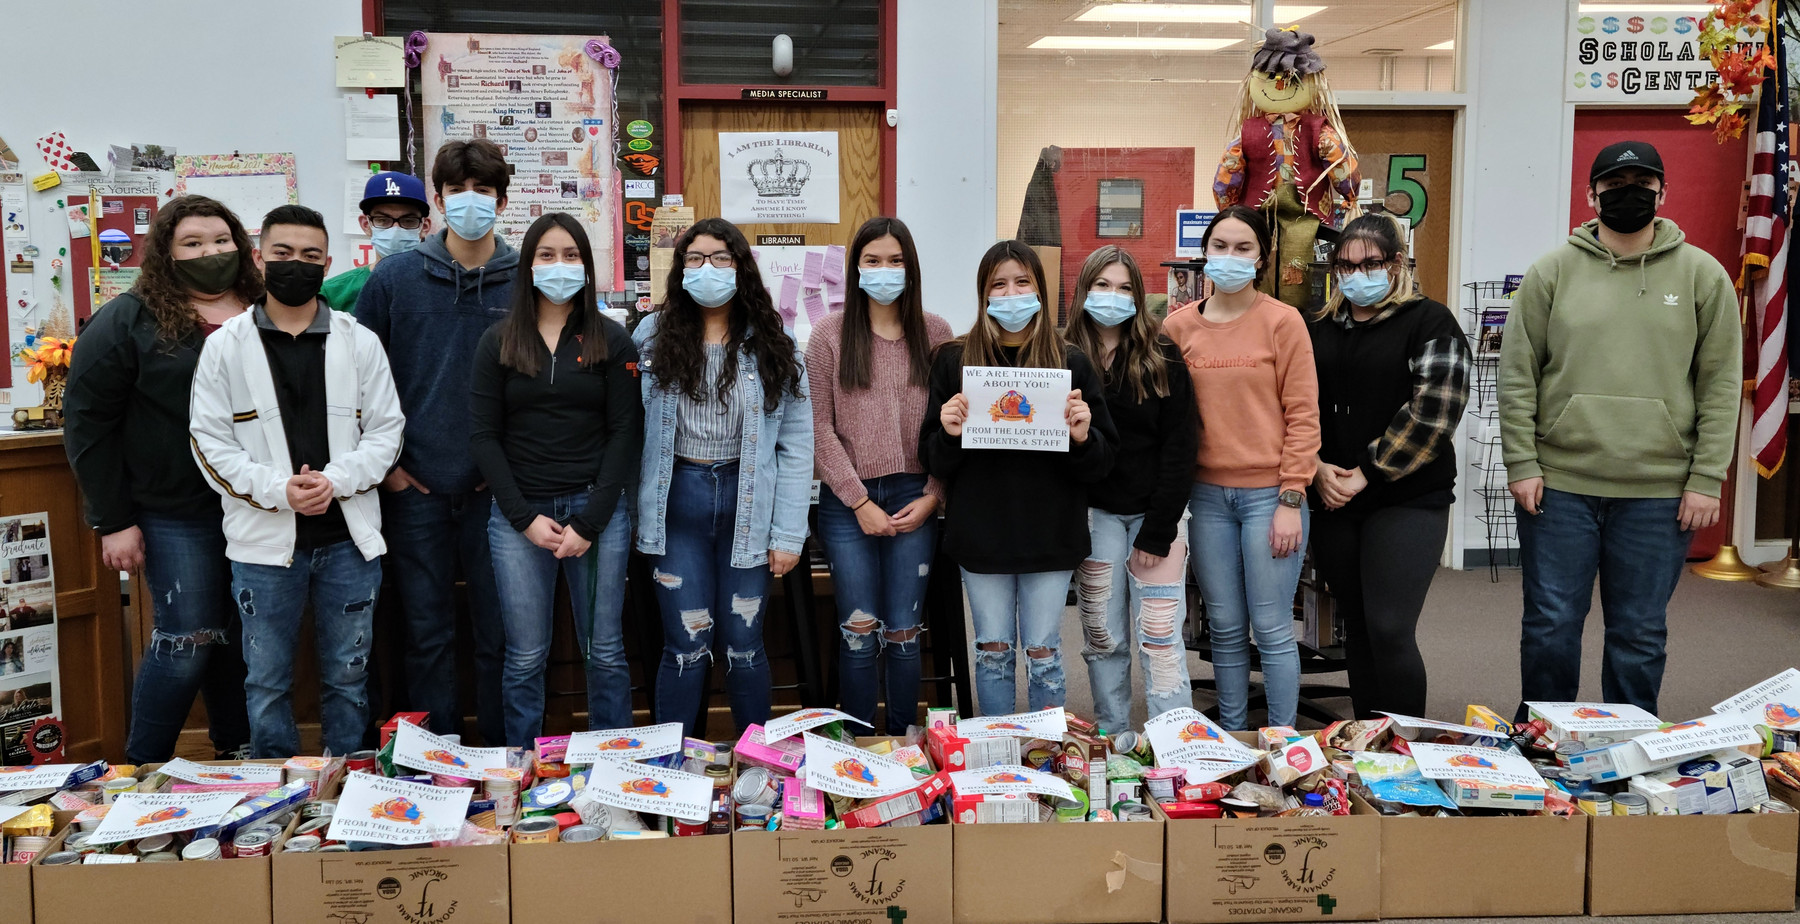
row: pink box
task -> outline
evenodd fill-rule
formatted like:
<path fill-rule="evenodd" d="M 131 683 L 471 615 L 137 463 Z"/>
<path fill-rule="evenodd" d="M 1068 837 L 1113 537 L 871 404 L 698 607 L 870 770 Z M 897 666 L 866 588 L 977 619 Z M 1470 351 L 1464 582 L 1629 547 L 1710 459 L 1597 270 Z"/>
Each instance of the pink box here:
<path fill-rule="evenodd" d="M 914 786 L 899 793 L 866 802 L 851 812 L 840 812 L 839 819 L 846 828 L 873 827 L 885 825 L 903 817 L 923 812 L 949 788 L 949 775 L 940 772 L 921 780 Z"/>
<path fill-rule="evenodd" d="M 782 782 L 782 807 L 783 817 L 781 823 L 783 829 L 821 830 L 825 824 L 825 807 L 822 793 L 805 785 L 800 779 L 789 777 Z"/>
<path fill-rule="evenodd" d="M 734 749 L 738 762 L 764 767 L 780 774 L 792 775 L 800 769 L 804 759 L 804 745 L 799 737 L 784 739 L 771 745 L 765 742 L 763 727 L 758 724 L 752 724 L 745 731 Z"/>

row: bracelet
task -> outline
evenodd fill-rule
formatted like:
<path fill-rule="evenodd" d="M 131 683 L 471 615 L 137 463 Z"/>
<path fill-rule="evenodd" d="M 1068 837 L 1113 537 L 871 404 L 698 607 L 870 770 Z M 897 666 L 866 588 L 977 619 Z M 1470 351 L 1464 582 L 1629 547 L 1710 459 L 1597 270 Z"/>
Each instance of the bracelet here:
<path fill-rule="evenodd" d="M 859 510 L 863 506 L 871 502 L 872 498 L 866 496 L 856 505 L 850 508 L 852 512 Z"/>

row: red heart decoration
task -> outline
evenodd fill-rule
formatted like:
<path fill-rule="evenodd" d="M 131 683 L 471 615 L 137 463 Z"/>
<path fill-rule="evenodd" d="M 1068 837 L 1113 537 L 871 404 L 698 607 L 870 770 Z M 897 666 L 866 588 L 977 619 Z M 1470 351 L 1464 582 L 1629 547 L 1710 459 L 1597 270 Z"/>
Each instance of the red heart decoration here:
<path fill-rule="evenodd" d="M 590 136 L 597 136 L 599 130 L 598 126 L 589 126 L 587 130 Z"/>

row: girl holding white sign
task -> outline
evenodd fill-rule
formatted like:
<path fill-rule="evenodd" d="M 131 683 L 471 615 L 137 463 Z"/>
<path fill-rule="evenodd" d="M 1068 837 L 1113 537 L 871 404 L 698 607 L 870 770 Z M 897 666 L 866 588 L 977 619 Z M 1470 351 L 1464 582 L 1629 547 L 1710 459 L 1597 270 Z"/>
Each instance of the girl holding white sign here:
<path fill-rule="evenodd" d="M 1292 603 L 1303 559 L 1308 516 L 1305 491 L 1314 476 L 1320 443 L 1317 377 L 1307 325 L 1297 310 L 1259 291 L 1253 284 L 1267 272 L 1272 242 L 1262 214 L 1243 206 L 1230 206 L 1217 215 L 1204 236 L 1205 274 L 1214 286 L 1211 297 L 1170 313 L 1164 328 L 1181 349 L 1192 377 L 1201 429 L 1191 501 L 1194 568 L 1206 608 L 1222 726 L 1235 731 L 1248 727 L 1249 641 L 1253 630 L 1267 696 L 1267 725 L 1293 725 L 1299 694 L 1299 657 L 1293 629 Z"/>
<path fill-rule="evenodd" d="M 923 310 L 916 246 L 906 226 L 896 218 L 877 217 L 860 227 L 849 249 L 845 307 L 814 325 L 807 350 L 820 494 L 818 506 L 819 541 L 832 567 L 840 617 L 840 697 L 844 711 L 875 727 L 878 661 L 885 669 L 886 729 L 896 736 L 916 722 L 920 673 L 918 637 L 937 535 L 937 511 L 943 498 L 943 484 L 925 475 L 916 445 L 926 407 L 931 348 L 953 336 L 948 322 Z"/>
<path fill-rule="evenodd" d="M 1012 240 L 997 242 L 982 258 L 977 273 L 978 314 L 969 334 L 940 346 L 934 358 L 919 451 L 927 471 L 946 484 L 945 549 L 961 567 L 976 636 L 975 677 L 979 711 L 992 715 L 1016 712 L 1016 647 L 1023 641 L 1029 667 L 1028 701 L 1032 710 L 1062 705 L 1066 696 L 1059 635 L 1064 603 L 1073 571 L 1088 555 L 1087 489 L 1110 472 L 1118 439 L 1104 401 L 1086 402 L 1083 395 L 1104 395 L 1104 385 L 1086 356 L 1063 339 L 1039 299 L 1046 286 L 1042 263 L 1028 245 Z M 1059 401 L 1070 441 L 1067 452 L 964 447 L 962 436 L 972 411 L 964 392 L 965 369 L 1068 369 L 1071 388 Z M 1003 413 L 997 404 L 972 410 L 978 414 Z"/>
<path fill-rule="evenodd" d="M 1090 557 L 1079 565 L 1077 589 L 1085 638 L 1084 649 L 1097 718 L 1102 727 L 1115 731 L 1130 728 L 1132 649 L 1140 650 L 1148 714 L 1154 716 L 1193 703 L 1182 632 L 1186 613 L 1184 577 L 1188 545 L 1186 535 L 1196 449 L 1196 416 L 1191 380 L 1180 350 L 1162 333 L 1158 319 L 1147 309 L 1143 278 L 1134 257 L 1114 244 L 1093 251 L 1078 273 L 1066 336 L 1105 372 L 1105 403 L 1119 433 L 1117 460 L 1109 476 L 1089 489 Z"/>

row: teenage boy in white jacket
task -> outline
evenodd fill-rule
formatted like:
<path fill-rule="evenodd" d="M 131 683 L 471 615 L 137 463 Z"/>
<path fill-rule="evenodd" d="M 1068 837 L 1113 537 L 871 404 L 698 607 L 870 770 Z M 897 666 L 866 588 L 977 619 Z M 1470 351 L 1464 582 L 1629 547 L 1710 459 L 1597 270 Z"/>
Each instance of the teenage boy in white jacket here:
<path fill-rule="evenodd" d="M 192 385 L 190 431 L 195 459 L 222 500 L 227 551 L 233 570 L 233 593 L 242 617 L 253 757 L 289 757 L 301 752 L 291 706 L 292 675 L 303 607 L 312 600 L 317 638 L 324 746 L 341 755 L 361 748 L 369 716 L 366 682 L 374 610 L 381 577 L 381 509 L 374 489 L 398 460 L 404 420 L 380 340 L 346 312 L 332 311 L 318 295 L 329 262 L 327 230 L 318 212 L 295 204 L 276 208 L 265 218 L 255 259 L 266 280 L 269 295 L 207 338 Z"/>

